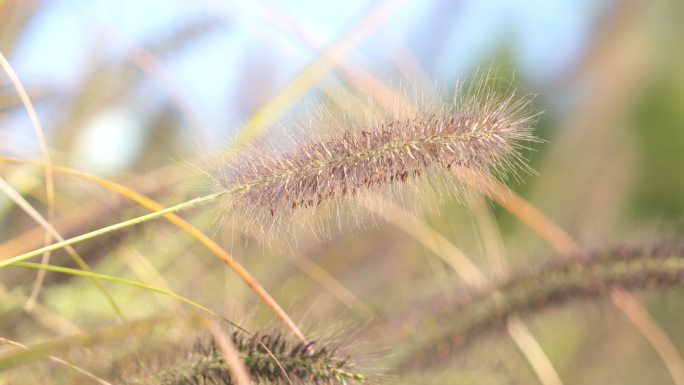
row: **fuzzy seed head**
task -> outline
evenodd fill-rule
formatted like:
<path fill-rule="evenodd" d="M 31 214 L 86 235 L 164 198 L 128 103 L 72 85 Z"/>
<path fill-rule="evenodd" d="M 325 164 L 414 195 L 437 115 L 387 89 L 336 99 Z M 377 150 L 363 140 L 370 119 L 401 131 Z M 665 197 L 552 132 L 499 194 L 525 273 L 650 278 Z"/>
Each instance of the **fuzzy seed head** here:
<path fill-rule="evenodd" d="M 303 140 L 290 151 L 281 152 L 252 149 L 221 170 L 216 178 L 221 188 L 231 192 L 233 208 L 261 224 L 261 235 L 266 235 L 283 224 L 292 224 L 292 216 L 302 211 L 320 211 L 332 208 L 337 213 L 347 212 L 340 207 L 354 198 L 372 193 L 387 191 L 395 192 L 422 177 L 433 179 L 438 174 L 458 178 L 459 170 L 467 169 L 479 175 L 504 179 L 510 172 L 529 171 L 520 154 L 520 149 L 527 143 L 537 141 L 532 134 L 531 125 L 535 117 L 525 111 L 530 97 L 517 97 L 514 92 L 503 98 L 478 90 L 457 96 L 451 103 L 430 104 L 401 118 L 389 113 L 385 117 L 368 119 L 363 123 L 346 123 L 344 131 L 318 140 Z M 447 184 L 451 187 L 456 186 L 453 182 Z"/>
<path fill-rule="evenodd" d="M 315 353 L 310 354 L 308 350 L 309 346 L 289 341 L 281 335 L 262 334 L 246 337 L 236 332 L 232 334 L 232 340 L 245 367 L 256 384 L 318 384 L 339 385 L 368 384 L 367 379 L 347 357 L 340 356 L 336 349 L 326 346 L 317 346 Z M 214 342 L 208 343 L 198 340 L 192 350 L 182 358 L 166 363 L 162 369 L 156 372 L 148 370 L 127 383 L 138 385 L 201 385 L 205 384 L 232 385 L 237 383 L 233 377 L 221 351 Z"/>

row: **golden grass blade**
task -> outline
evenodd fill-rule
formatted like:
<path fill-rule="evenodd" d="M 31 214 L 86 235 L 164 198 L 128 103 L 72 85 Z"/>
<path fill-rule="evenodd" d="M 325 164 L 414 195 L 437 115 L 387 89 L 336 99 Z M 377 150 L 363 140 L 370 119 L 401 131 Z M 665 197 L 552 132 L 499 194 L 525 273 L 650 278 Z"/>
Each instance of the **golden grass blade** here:
<path fill-rule="evenodd" d="M 667 369 L 670 373 L 676 385 L 684 385 L 684 368 L 680 355 L 672 341 L 657 323 L 630 293 L 621 288 L 614 288 L 611 292 L 611 297 L 613 301 L 628 318 L 631 323 L 642 333 L 661 358 Z"/>
<path fill-rule="evenodd" d="M 230 339 L 216 322 L 209 320 L 207 326 L 214 338 L 215 343 L 223 354 L 224 359 L 237 385 L 251 385 L 252 381 L 242 359 L 240 358 L 239 353 Z"/>
<path fill-rule="evenodd" d="M 29 96 L 14 70 L 3 54 L 0 51 L 0 65 L 7 74 L 15 88 L 30 119 L 35 132 L 38 139 L 43 159 L 46 164 L 51 164 L 51 160 L 47 143 L 42 127 Z M 55 210 L 55 204 L 54 181 L 52 170 L 45 168 L 46 180 L 46 192 L 48 212 L 47 216 L 49 224 L 54 220 Z M 45 274 L 43 271 L 39 271 L 31 295 L 25 306 L 28 310 L 32 307 L 40 291 Z M 44 240 L 44 245 L 48 245 L 52 240 L 52 234 L 47 231 Z M 49 263 L 50 253 L 46 252 L 43 256 L 42 263 L 46 264 Z"/>
<path fill-rule="evenodd" d="M 507 321 L 506 329 L 508 333 L 523 354 L 542 384 L 547 385 L 562 385 L 563 383 L 547 355 L 534 337 L 529 329 L 519 317 L 513 317 Z"/>

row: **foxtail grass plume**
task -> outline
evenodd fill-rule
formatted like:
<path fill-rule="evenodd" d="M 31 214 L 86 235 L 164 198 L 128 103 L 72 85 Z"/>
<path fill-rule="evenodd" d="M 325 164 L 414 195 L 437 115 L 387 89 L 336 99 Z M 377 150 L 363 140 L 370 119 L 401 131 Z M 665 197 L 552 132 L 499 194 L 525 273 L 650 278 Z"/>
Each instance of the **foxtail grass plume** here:
<path fill-rule="evenodd" d="M 357 366 L 344 357 L 340 357 L 336 349 L 326 346 L 318 346 L 315 353 L 310 354 L 307 346 L 300 343 L 291 343 L 281 336 L 267 334 L 244 337 L 237 333 L 232 333 L 232 341 L 252 379 L 259 384 L 343 384 L 347 385 L 368 383 L 366 377 L 358 371 Z M 191 352 L 178 362 L 166 364 L 163 370 L 151 373 L 149 367 L 138 377 L 128 382 L 137 385 L 198 385 L 203 384 L 232 385 L 237 383 L 232 376 L 230 369 L 224 360 L 222 352 L 213 342 L 205 343 L 198 341 Z"/>
<path fill-rule="evenodd" d="M 465 169 L 486 181 L 492 176 L 501 180 L 512 174 L 530 171 L 519 151 L 527 144 L 537 141 L 531 127 L 536 115 L 527 111 L 531 96 L 520 96 L 510 89 L 503 95 L 495 88 L 486 86 L 488 78 L 479 77 L 468 86 L 461 86 L 456 96 L 446 103 L 442 94 L 439 102 L 424 102 L 413 111 L 401 111 L 400 117 L 388 111 L 381 117 L 367 117 L 362 123 L 352 122 L 336 123 L 344 130 L 319 139 L 298 140 L 288 151 L 252 148 L 219 170 L 215 177 L 219 187 L 232 193 L 229 207 L 258 225 L 262 236 L 284 225 L 293 224 L 300 213 L 329 211 L 347 216 L 349 200 L 384 192 L 397 192 L 418 185 L 418 179 L 425 179 L 433 187 L 446 180 L 447 191 L 439 194 L 458 194 L 463 191 L 458 175 Z M 314 132 L 330 132 L 329 127 L 311 127 Z M 414 200 L 420 200 L 421 194 L 415 194 Z"/>
<path fill-rule="evenodd" d="M 662 245 L 621 247 L 588 253 L 585 257 L 578 259 L 554 259 L 533 268 L 514 273 L 506 280 L 468 297 L 458 306 L 447 308 L 444 314 L 434 316 L 438 325 L 422 327 L 430 331 L 423 341 L 412 343 L 413 354 L 406 358 L 404 363 L 418 366 L 439 361 L 438 356 L 455 351 L 491 331 L 503 328 L 510 317 L 536 314 L 551 307 L 557 307 L 572 300 L 582 300 L 598 298 L 609 293 L 611 287 L 620 287 L 630 291 L 643 289 L 675 287 L 684 285 L 684 244 L 662 244 Z"/>

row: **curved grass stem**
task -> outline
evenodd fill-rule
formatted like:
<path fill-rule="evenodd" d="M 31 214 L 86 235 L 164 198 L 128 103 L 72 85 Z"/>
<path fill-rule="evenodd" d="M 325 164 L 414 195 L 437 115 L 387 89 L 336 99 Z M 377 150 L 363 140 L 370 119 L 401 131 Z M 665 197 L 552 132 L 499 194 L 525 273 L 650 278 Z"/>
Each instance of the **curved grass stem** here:
<path fill-rule="evenodd" d="M 260 283 L 238 262 L 226 251 L 202 232 L 172 212 L 196 205 L 208 202 L 230 192 L 225 190 L 206 197 L 200 202 L 196 199 L 167 209 L 165 213 L 158 214 L 164 209 L 161 205 L 147 197 L 122 185 L 87 173 L 61 166 L 50 165 L 21 159 L 0 156 L 0 162 L 31 165 L 35 167 L 50 168 L 54 171 L 61 173 L 78 177 L 106 188 L 132 200 L 146 208 L 155 212 L 147 215 L 146 219 L 136 218 L 138 223 L 162 216 L 200 242 L 224 263 L 230 267 L 262 300 L 302 343 L 309 346 L 308 340 L 292 319 Z M 4 262 L 0 260 L 0 268 Z M 108 232 L 115 230 L 110 228 Z M 32 258 L 29 256 L 24 259 Z"/>

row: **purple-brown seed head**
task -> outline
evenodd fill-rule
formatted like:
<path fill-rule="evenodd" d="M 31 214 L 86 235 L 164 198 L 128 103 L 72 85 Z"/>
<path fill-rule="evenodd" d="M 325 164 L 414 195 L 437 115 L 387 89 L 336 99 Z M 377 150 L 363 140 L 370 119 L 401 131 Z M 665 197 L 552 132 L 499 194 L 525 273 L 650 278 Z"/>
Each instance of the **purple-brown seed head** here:
<path fill-rule="evenodd" d="M 389 188 L 393 190 L 429 172 L 440 170 L 452 175 L 458 174 L 455 170 L 463 168 L 502 179 L 510 172 L 517 173 L 520 169 L 529 170 L 518 152 L 526 143 L 536 141 L 531 128 L 534 116 L 524 113 L 530 97 L 483 98 L 481 94 L 471 97 L 460 97 L 453 103 L 416 112 L 411 118 L 398 119 L 389 117 L 374 124 L 350 127 L 344 132 L 322 140 L 304 142 L 291 151 L 281 153 L 252 150 L 223 169 L 218 179 L 221 187 L 231 192 L 233 207 L 253 218 L 255 214 L 273 225 L 283 223 L 299 210 L 318 210 L 362 193 Z"/>

